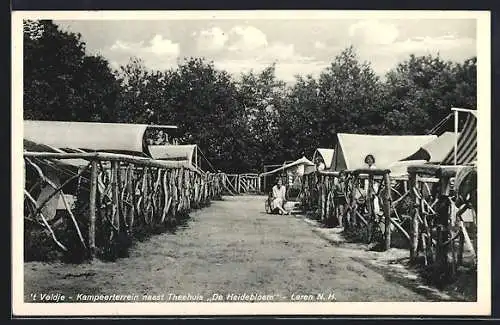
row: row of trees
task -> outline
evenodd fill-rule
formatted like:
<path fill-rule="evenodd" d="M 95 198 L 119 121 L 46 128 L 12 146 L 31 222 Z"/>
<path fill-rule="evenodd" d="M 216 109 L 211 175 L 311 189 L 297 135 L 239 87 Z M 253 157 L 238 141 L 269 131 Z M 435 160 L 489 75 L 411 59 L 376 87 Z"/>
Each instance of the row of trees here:
<path fill-rule="evenodd" d="M 238 172 L 261 171 L 264 164 L 279 163 L 305 155 L 310 157 L 317 147 L 332 147 L 336 132 L 384 134 L 422 134 L 427 132 L 449 113 L 452 106 L 476 107 L 476 57 L 461 63 L 446 62 L 438 56 L 411 56 L 388 73 L 383 80 L 376 75 L 369 63 L 359 62 L 354 47 L 347 48 L 334 58 L 329 66 L 316 78 L 309 75 L 296 77 L 296 82 L 290 87 L 276 77 L 274 64 L 261 71 L 245 73 L 236 79 L 225 71 L 216 69 L 212 63 L 200 58 L 189 58 L 174 68 L 164 71 L 149 71 L 140 59 L 132 58 L 128 64 L 113 71 L 104 57 L 88 55 L 80 35 L 62 30 L 51 21 L 25 22 L 24 43 L 24 119 L 91 121 L 167 124 L 179 125 L 183 133 L 182 142 L 197 143 L 214 166 L 221 170 Z"/>

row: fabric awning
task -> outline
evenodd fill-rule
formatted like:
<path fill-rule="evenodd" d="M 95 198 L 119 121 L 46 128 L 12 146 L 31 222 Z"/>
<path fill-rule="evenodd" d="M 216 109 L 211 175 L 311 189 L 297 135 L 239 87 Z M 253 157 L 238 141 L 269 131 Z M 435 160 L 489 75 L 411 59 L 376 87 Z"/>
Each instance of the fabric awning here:
<path fill-rule="evenodd" d="M 130 152 L 144 154 L 148 154 L 144 139 L 145 133 L 148 128 L 157 129 L 176 129 L 176 126 L 167 126 L 139 124 L 109 123 L 81 122 L 51 121 L 24 120 L 24 138 L 33 142 L 47 145 L 58 148 L 68 148 L 98 151 L 117 152 Z"/>
<path fill-rule="evenodd" d="M 477 120 L 475 112 L 468 115 L 467 119 L 462 131 L 458 136 L 457 145 L 457 165 L 465 165 L 470 164 L 477 160 Z M 442 161 L 442 164 L 447 165 L 454 165 L 455 150 L 454 145 Z"/>
<path fill-rule="evenodd" d="M 307 167 L 311 167 L 316 166 L 310 160 L 305 157 L 303 157 L 293 162 L 283 165 L 283 166 L 267 172 L 260 174 L 259 177 L 270 175 L 282 171 L 286 171 L 292 169 L 297 169 L 298 174 L 306 174 L 311 172 L 315 170 Z"/>

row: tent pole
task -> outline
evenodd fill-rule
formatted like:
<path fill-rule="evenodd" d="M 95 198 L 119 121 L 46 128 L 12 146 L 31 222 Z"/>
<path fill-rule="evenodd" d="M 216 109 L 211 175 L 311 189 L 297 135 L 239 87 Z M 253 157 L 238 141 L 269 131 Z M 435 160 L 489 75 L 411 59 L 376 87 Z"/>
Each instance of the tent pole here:
<path fill-rule="evenodd" d="M 457 165 L 457 156 L 458 138 L 458 112 L 456 109 L 454 112 L 454 131 L 455 135 L 454 144 L 454 165 Z"/>

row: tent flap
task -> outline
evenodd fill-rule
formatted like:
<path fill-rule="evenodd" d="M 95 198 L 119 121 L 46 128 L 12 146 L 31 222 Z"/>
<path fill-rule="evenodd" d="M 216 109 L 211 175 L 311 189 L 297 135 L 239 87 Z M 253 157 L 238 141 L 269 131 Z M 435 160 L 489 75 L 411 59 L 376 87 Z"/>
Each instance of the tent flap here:
<path fill-rule="evenodd" d="M 477 160 L 477 119 L 475 114 L 469 114 L 465 124 L 462 131 L 458 136 L 457 143 L 457 165 L 463 165 L 470 164 Z M 455 151 L 454 144 L 453 142 L 453 146 L 446 156 L 442 161 L 442 164 L 447 165 L 454 165 Z"/>
<path fill-rule="evenodd" d="M 431 163 L 440 163 L 454 147 L 454 141 L 455 137 L 453 132 L 445 132 L 435 140 L 428 143 L 423 146 L 417 151 L 403 160 L 403 161 L 418 160 L 424 160 Z"/>

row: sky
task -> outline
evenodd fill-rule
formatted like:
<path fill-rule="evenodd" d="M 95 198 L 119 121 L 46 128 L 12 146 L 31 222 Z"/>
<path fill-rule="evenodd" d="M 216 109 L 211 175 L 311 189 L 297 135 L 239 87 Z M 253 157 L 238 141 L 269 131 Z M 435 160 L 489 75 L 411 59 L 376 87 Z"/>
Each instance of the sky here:
<path fill-rule="evenodd" d="M 141 58 L 149 69 L 162 70 L 174 67 L 185 57 L 202 57 L 214 62 L 215 66 L 237 76 L 250 70 L 259 71 L 276 61 L 276 76 L 287 82 L 293 82 L 295 74 L 318 76 L 345 47 L 354 46 L 360 60 L 370 62 L 375 72 L 381 76 L 411 55 L 439 54 L 444 59 L 459 62 L 476 55 L 476 19 L 323 19 L 305 20 L 235 19 L 160 20 L 54 20 L 63 29 L 81 34 L 89 54 L 100 54 L 108 60 L 113 68 L 126 64 L 132 56 Z"/>

